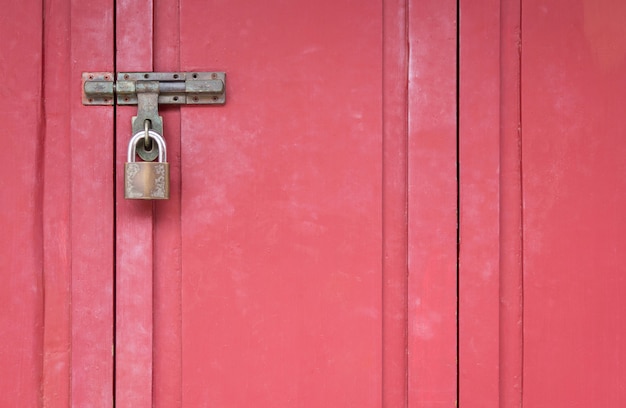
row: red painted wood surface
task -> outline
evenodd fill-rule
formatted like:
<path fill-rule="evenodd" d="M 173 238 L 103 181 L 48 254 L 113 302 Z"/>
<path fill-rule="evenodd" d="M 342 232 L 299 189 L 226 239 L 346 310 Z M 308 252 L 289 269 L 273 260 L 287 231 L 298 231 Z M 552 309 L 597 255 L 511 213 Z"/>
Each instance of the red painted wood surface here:
<path fill-rule="evenodd" d="M 457 302 L 457 224 L 456 140 L 457 126 L 456 95 L 457 11 L 456 1 L 414 1 L 409 4 L 408 27 L 409 44 L 408 137 L 408 374 L 409 408 L 454 406 L 457 398 L 457 322 L 456 318 Z"/>
<path fill-rule="evenodd" d="M 0 241 L 0 258 L 2 262 L 2 272 L 0 276 L 0 299 L 2 306 L 0 317 L 0 359 L 3 367 L 0 376 L 0 406 L 40 406 L 40 387 L 42 371 L 43 315 L 43 265 L 41 201 L 42 195 L 41 162 L 44 138 L 42 114 L 42 9 L 39 1 L 25 1 L 19 5 L 10 3 L 3 10 L 0 19 L 0 70 L 5 78 L 20 78 L 20 81 L 7 81 L 3 87 L 0 100 L 0 120 L 2 124 L 2 147 L 0 151 L 1 190 Z"/>
<path fill-rule="evenodd" d="M 500 153 L 500 70 L 499 49 L 500 36 L 499 23 L 500 17 L 498 0 L 461 3 L 460 64 L 459 103 L 460 107 L 459 132 L 460 199 L 459 204 L 460 219 L 459 254 L 459 319 L 460 403 L 465 406 L 485 406 L 491 401 L 498 401 L 499 369 L 499 181 L 498 177 Z"/>
<path fill-rule="evenodd" d="M 181 278 L 182 274 L 181 231 L 180 113 L 181 108 L 163 106 L 159 109 L 163 117 L 170 167 L 170 189 L 171 199 L 156 206 L 154 212 L 155 221 L 154 227 L 154 298 L 153 319 L 154 323 L 153 352 L 153 402 L 155 408 L 174 408 L 182 406 L 182 359 Z M 153 64 L 156 72 L 179 71 L 179 43 L 180 31 L 179 4 L 178 0 L 159 1 L 154 10 L 154 37 Z"/>
<path fill-rule="evenodd" d="M 522 407 L 522 300 L 521 229 L 520 72 L 520 1 L 498 1 L 460 2 L 459 140 L 460 225 L 459 260 L 459 405 L 472 407 L 487 406 Z"/>
<path fill-rule="evenodd" d="M 9 335 L 0 350 L 12 375 L 0 374 L 1 406 L 113 406 L 125 407 L 228 406 L 310 406 L 409 407 L 448 406 L 456 400 L 456 241 L 455 122 L 456 9 L 454 3 L 392 1 L 367 3 L 348 0 L 286 5 L 279 1 L 256 5 L 229 2 L 206 8 L 200 1 L 118 2 L 39 2 L 6 9 L 3 32 L 20 32 L 29 22 L 28 34 L 2 44 L 7 61 L 22 58 L 26 48 L 31 70 L 18 69 L 28 87 L 4 88 L 19 99 L 3 103 L 10 151 L 2 161 L 3 169 L 20 169 L 20 176 L 5 179 L 12 194 L 3 200 L 3 229 L 9 238 L 1 248 L 12 273 L 3 274 L 7 311 L 1 315 L 0 326 Z M 82 107 L 78 83 L 82 71 L 225 70 L 228 74 L 228 104 L 224 107 L 162 108 L 172 173 L 172 200 L 153 204 L 122 199 L 123 169 L 134 107 Z M 41 142 L 25 145 L 23 134 Z"/>
<path fill-rule="evenodd" d="M 50 2 L 44 10 L 45 20 L 51 23 L 44 26 L 44 54 L 48 63 L 44 66 L 45 126 L 45 146 L 43 176 L 44 193 L 43 200 L 44 272 L 44 310 L 45 322 L 44 326 L 43 385 L 42 386 L 44 407 L 71 406 L 71 309 L 70 305 L 72 272 L 71 265 L 72 236 L 71 231 L 71 160 L 66 159 L 71 156 L 71 128 L 70 117 L 67 113 L 73 105 L 70 98 L 71 89 L 65 85 L 70 82 L 70 68 L 68 62 L 71 55 L 71 43 L 67 41 L 70 30 L 69 20 L 71 11 L 71 3 L 57 4 Z M 45 81 L 45 79 L 55 77 L 56 81 Z"/>
<path fill-rule="evenodd" d="M 112 357 L 113 335 L 113 194 L 113 129 L 112 110 L 107 107 L 82 107 L 80 87 L 76 82 L 83 71 L 104 71 L 113 69 L 112 2 L 80 1 L 69 2 L 53 1 L 45 3 L 44 58 L 44 110 L 41 115 L 45 125 L 44 147 L 41 168 L 43 180 L 43 273 L 45 289 L 44 304 L 43 402 L 45 407 L 78 406 L 111 407 L 112 403 L 113 361 Z"/>
<path fill-rule="evenodd" d="M 408 42 L 407 27 L 408 2 L 404 0 L 384 1 L 383 16 L 383 188 L 382 194 L 383 216 L 383 241 L 382 290 L 383 326 L 382 407 L 408 407 L 407 372 L 408 368 L 407 307 L 408 294 L 407 267 L 408 245 L 407 208 L 408 120 L 408 47 L 402 46 Z"/>
<path fill-rule="evenodd" d="M 391 406 L 408 404 L 410 391 L 407 379 L 407 180 L 407 48 L 402 46 L 407 34 L 407 3 L 385 2 L 386 21 L 379 7 L 358 8 L 355 2 L 284 8 L 275 3 L 254 7 L 232 4 L 206 9 L 193 2 L 181 2 L 179 19 L 175 1 L 157 6 L 154 17 L 165 16 L 155 28 L 155 63 L 164 69 L 225 70 L 228 74 L 228 104 L 224 107 L 182 107 L 179 137 L 177 108 L 163 111 L 172 121 L 166 136 L 175 153 L 171 155 L 173 192 L 181 180 L 179 196 L 157 207 L 155 230 L 155 300 L 154 403 L 158 406 L 179 406 L 181 393 L 184 406 L 212 403 L 233 406 L 299 405 L 308 406 L 355 404 L 361 406 Z M 455 253 L 455 169 L 452 161 L 443 173 L 434 161 L 427 166 L 415 159 L 412 168 L 419 177 L 448 174 L 450 178 L 433 198 L 415 194 L 415 201 L 432 209 L 439 207 L 439 199 L 446 196 L 450 205 L 443 218 L 428 221 L 432 227 L 450 228 L 436 248 L 448 254 L 445 279 L 438 279 L 440 270 L 413 269 L 414 275 L 433 276 L 443 293 L 423 299 L 423 308 L 432 312 L 444 307 L 447 318 L 433 341 L 412 341 L 413 380 L 433 390 L 424 392 L 429 403 L 454 402 L 456 390 Z M 415 60 L 416 65 L 445 56 L 431 71 L 433 76 L 456 57 L 453 3 L 439 18 L 448 22 L 443 31 L 435 22 L 425 30 L 416 22 L 430 11 L 417 8 L 413 15 L 415 45 L 420 34 L 431 34 L 447 48 Z M 446 88 L 425 88 L 421 94 L 442 99 L 436 109 L 446 108 L 447 143 L 426 149 L 444 159 L 455 156 L 455 84 L 453 63 Z M 430 122 L 425 120 L 414 132 L 415 141 L 422 139 Z M 431 214 L 421 209 L 412 211 L 415 219 L 425 221 Z M 414 101 L 414 113 L 427 108 L 426 99 Z M 176 289 L 182 274 L 182 312 Z M 421 372 L 438 373 L 434 380 L 423 380 Z M 182 347 L 182 377 L 176 362 Z M 177 328 L 179 312 L 182 316 L 182 333 Z M 347 36 L 344 21 L 353 21 Z M 180 40 L 180 65 L 175 51 Z M 426 147 L 418 141 L 414 153 Z M 432 132 L 424 140 L 438 138 Z M 416 398 L 410 406 L 422 406 Z M 432 346 L 421 355 L 423 345 Z M 428 81 L 414 83 L 426 87 Z"/>
<path fill-rule="evenodd" d="M 154 217 L 153 207 L 160 204 L 149 201 L 124 199 L 124 165 L 127 155 L 128 141 L 132 136 L 131 117 L 137 114 L 136 105 L 116 108 L 116 218 L 116 322 L 115 355 L 116 359 L 115 376 L 115 407 L 144 408 L 153 407 L 153 311 L 154 231 L 153 227 Z M 116 72 L 140 71 L 147 72 L 153 71 L 153 0 L 132 1 L 128 0 L 116 0 Z"/>
<path fill-rule="evenodd" d="M 69 95 L 71 106 L 71 188 L 72 282 L 71 313 L 72 335 L 71 378 L 72 406 L 87 406 L 108 407 L 112 406 L 113 380 L 113 360 L 112 356 L 113 336 L 113 308 L 114 248 L 113 201 L 114 184 L 112 164 L 114 160 L 113 149 L 113 115 L 110 107 L 82 107 L 80 86 L 76 83 Z M 81 76 L 81 72 L 95 70 L 107 71 L 113 69 L 113 2 L 74 0 L 67 23 L 71 29 L 71 69 L 69 75 L 74 81 Z M 98 148 L 86 147 L 95 140 Z M 57 50 L 50 49 L 51 55 Z"/>
<path fill-rule="evenodd" d="M 181 70 L 222 69 L 228 72 L 228 102 L 224 108 L 186 107 L 181 114 L 182 241 L 183 405 L 189 407 L 207 404 L 240 407 L 298 406 L 303 407 L 338 406 L 380 407 L 382 391 L 382 231 L 382 27 L 381 2 L 342 1 L 253 3 L 233 1 L 206 8 L 198 1 L 181 1 Z"/>
<path fill-rule="evenodd" d="M 623 358 L 626 335 L 626 277 L 624 273 L 626 237 L 626 193 L 625 162 L 626 152 L 624 115 L 626 78 L 624 74 L 626 67 L 626 3 L 619 1 L 548 1 L 532 0 L 523 2 L 522 25 L 522 132 L 524 227 L 524 406 L 529 408 L 565 406 L 570 407 L 616 407 L 626 405 L 626 366 Z"/>
<path fill-rule="evenodd" d="M 501 1 L 500 10 L 500 183 L 499 189 L 500 241 L 499 266 L 500 270 L 499 371 L 499 400 L 502 407 L 522 407 L 523 339 L 523 279 L 522 256 L 522 217 L 521 160 L 521 79 L 521 0 Z"/>
<path fill-rule="evenodd" d="M 112 69 L 112 5 L 105 2 L 27 2 L 4 5 L 0 22 L 1 38 L 1 68 L 6 80 L 0 100 L 3 131 L 0 159 L 3 175 L 0 259 L 3 266 L 0 298 L 3 305 L 0 319 L 2 371 L 0 375 L 0 406 L 94 406 L 110 407 L 112 403 L 112 385 L 113 367 L 111 355 L 113 331 L 112 284 L 113 280 L 112 175 L 112 117 L 110 109 L 97 108 L 88 112 L 81 104 L 79 80 L 82 71 L 96 67 L 100 70 Z M 93 45 L 95 40 L 104 42 L 98 48 Z"/>
<path fill-rule="evenodd" d="M 459 360 L 459 402 L 462 407 L 499 406 L 499 381 L 500 255 L 500 180 L 499 176 L 500 160 L 501 92 L 500 19 L 500 0 L 462 1 L 460 5 L 459 128 Z"/>

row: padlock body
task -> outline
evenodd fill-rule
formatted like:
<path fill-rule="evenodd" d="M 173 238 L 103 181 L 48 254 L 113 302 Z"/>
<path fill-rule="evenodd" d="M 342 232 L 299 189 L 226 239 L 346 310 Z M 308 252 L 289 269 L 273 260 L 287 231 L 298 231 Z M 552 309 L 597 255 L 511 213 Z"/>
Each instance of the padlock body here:
<path fill-rule="evenodd" d="M 125 199 L 144 199 L 148 200 L 157 199 L 169 199 L 169 163 L 161 162 L 127 162 L 125 165 Z"/>

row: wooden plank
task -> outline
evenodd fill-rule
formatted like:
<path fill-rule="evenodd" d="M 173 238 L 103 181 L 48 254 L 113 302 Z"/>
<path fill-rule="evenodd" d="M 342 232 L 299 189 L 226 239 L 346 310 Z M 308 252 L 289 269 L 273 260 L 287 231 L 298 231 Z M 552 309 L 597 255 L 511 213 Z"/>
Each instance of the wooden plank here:
<path fill-rule="evenodd" d="M 407 367 L 407 255 L 408 232 L 407 227 L 407 122 L 408 85 L 407 14 L 408 3 L 404 0 L 384 1 L 383 107 L 383 251 L 384 255 L 383 262 L 383 408 L 406 407 L 408 402 Z"/>
<path fill-rule="evenodd" d="M 499 272 L 500 246 L 500 179 L 499 175 L 500 163 L 500 0 L 482 0 L 478 1 L 461 1 L 460 8 L 459 131 L 460 234 L 459 269 L 459 405 L 464 406 L 499 406 L 499 364 L 500 276 Z"/>
<path fill-rule="evenodd" d="M 236 0 L 204 7 L 202 1 L 181 1 L 181 70 L 225 69 L 228 76 L 228 101 L 224 107 L 184 107 L 181 118 L 183 313 L 183 406 L 192 407 L 207 405 L 237 407 L 380 407 L 382 403 L 382 104 L 382 1 L 331 0 L 287 2 L 272 0 L 261 3 Z"/>
<path fill-rule="evenodd" d="M 70 26 L 71 2 L 49 2 L 45 4 L 44 50 L 46 63 L 44 69 L 45 148 L 43 163 L 43 190 L 44 284 L 45 289 L 44 306 L 44 356 L 43 379 L 43 406 L 48 407 L 71 407 L 71 311 L 70 307 L 72 270 L 71 265 L 71 199 L 72 169 L 71 160 L 66 159 L 71 156 L 71 88 L 66 85 L 72 83 L 70 62 L 71 58 Z"/>
<path fill-rule="evenodd" d="M 112 384 L 113 362 L 112 358 L 113 318 L 113 253 L 114 236 L 112 220 L 113 216 L 113 113 L 110 107 L 86 107 L 82 105 L 80 81 L 82 71 L 101 71 L 112 70 L 113 52 L 113 2 L 89 1 L 72 1 L 70 14 L 71 28 L 71 70 L 69 76 L 75 85 L 70 87 L 71 121 L 71 248 L 72 288 L 71 311 L 72 333 L 72 374 L 71 378 L 72 394 L 72 406 L 87 406 L 108 407 L 112 405 Z"/>
<path fill-rule="evenodd" d="M 460 112 L 459 137 L 460 159 L 460 245 L 459 325 L 460 404 L 472 406 L 521 406 L 522 344 L 521 186 L 520 115 L 520 64 L 519 57 L 520 35 L 520 1 L 491 1 L 471 2 L 467 1 L 460 4 Z"/>
<path fill-rule="evenodd" d="M 412 1 L 409 7 L 409 86 L 408 195 L 408 389 L 410 408 L 454 406 L 457 394 L 457 343 L 456 301 L 457 273 L 457 221 L 456 144 L 457 120 L 456 101 L 457 1 Z"/>
<path fill-rule="evenodd" d="M 116 391 L 115 398 L 117 407 L 152 408 L 153 344 L 153 206 L 152 201 L 125 200 L 123 191 L 124 179 L 124 164 L 126 160 L 128 143 L 131 136 L 131 116 L 136 115 L 137 106 L 117 107 L 116 114 L 116 291 L 116 366 L 115 375 Z M 153 0 L 132 1 L 128 0 L 116 0 L 116 71 L 152 71 L 153 27 Z"/>
<path fill-rule="evenodd" d="M 42 5 L 40 1 L 28 1 L 4 4 L 0 20 L 0 70 L 5 78 L 0 101 L 0 118 L 3 144 L 0 154 L 1 189 L 0 198 L 1 213 L 0 218 L 0 258 L 2 262 L 2 270 L 0 274 L 0 298 L 2 305 L 0 316 L 0 330 L 2 337 L 0 344 L 0 406 L 41 406 L 41 386 L 43 329 L 42 240 L 42 180 L 41 176 L 44 140 L 42 106 Z"/>
<path fill-rule="evenodd" d="M 153 399 L 156 408 L 173 408 L 180 407 L 182 403 L 182 344 L 181 289 L 182 268 L 181 261 L 181 220 L 180 123 L 180 107 L 169 107 L 165 105 L 159 108 L 164 120 L 164 136 L 166 140 L 170 167 L 170 200 L 160 203 L 155 207 L 154 244 L 154 352 Z M 178 0 L 159 1 L 158 7 L 154 11 L 154 69 L 159 72 L 180 71 L 179 44 L 180 28 Z"/>
<path fill-rule="evenodd" d="M 626 336 L 626 276 L 623 271 L 626 260 L 626 180 L 624 176 L 626 151 L 624 114 L 626 78 L 623 73 L 626 66 L 626 3 L 619 1 L 551 1 L 531 0 L 523 2 L 522 17 L 523 42 L 522 57 L 523 179 L 524 225 L 524 406 L 615 407 L 626 405 L 626 366 L 623 355 Z"/>
<path fill-rule="evenodd" d="M 507 0 L 501 2 L 500 9 L 500 190 L 500 322 L 500 352 L 499 356 L 500 407 L 522 407 L 523 343 L 523 279 L 522 256 L 522 199 L 521 176 L 521 49 L 521 0 Z"/>

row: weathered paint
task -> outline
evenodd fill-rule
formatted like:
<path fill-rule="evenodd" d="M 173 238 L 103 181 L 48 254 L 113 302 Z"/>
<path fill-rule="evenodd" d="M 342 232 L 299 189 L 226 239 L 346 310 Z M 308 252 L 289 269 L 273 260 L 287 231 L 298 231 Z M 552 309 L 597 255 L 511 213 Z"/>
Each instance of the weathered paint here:
<path fill-rule="evenodd" d="M 383 305 L 383 407 L 408 407 L 407 372 L 408 368 L 407 307 L 408 296 L 407 265 L 408 249 L 407 204 L 408 124 L 406 119 L 408 114 L 408 47 L 402 46 L 408 42 L 407 24 L 408 2 L 404 0 L 384 2 L 383 17 L 383 32 L 384 36 L 383 51 L 383 150 L 383 290 L 382 295 Z"/>
<path fill-rule="evenodd" d="M 42 216 L 41 212 L 42 180 L 41 174 L 44 136 L 42 114 L 42 27 L 41 2 L 32 0 L 19 4 L 8 4 L 0 17 L 0 70 L 7 79 L 20 78 L 20 81 L 6 81 L 0 100 L 0 121 L 2 125 L 2 147 L 0 151 L 1 192 L 0 239 L 0 258 L 2 262 L 2 272 L 0 276 L 0 298 L 2 305 L 0 316 L 0 359 L 4 368 L 0 380 L 0 406 L 15 406 L 18 402 L 26 406 L 40 407 L 40 387 L 42 371 L 43 314 L 43 285 Z M 24 72 L 21 64 L 32 68 Z"/>
<path fill-rule="evenodd" d="M 409 45 L 408 86 L 408 201 L 407 205 L 408 221 L 408 391 L 410 408 L 435 407 L 451 407 L 455 405 L 457 394 L 457 322 L 456 318 L 457 300 L 457 247 L 457 184 L 456 180 L 457 144 L 456 76 L 457 72 L 457 1 L 413 1 L 409 3 L 408 26 Z"/>
<path fill-rule="evenodd" d="M 500 405 L 504 407 L 520 407 L 522 403 L 523 343 L 523 281 L 522 258 L 522 226 L 521 151 L 521 83 L 520 79 L 521 27 L 521 0 L 512 0 L 501 2 L 500 43 L 500 208 L 500 243 L 499 278 L 500 282 L 499 359 L 499 373 Z"/>
<path fill-rule="evenodd" d="M 136 106 L 121 106 L 116 108 L 116 220 L 116 344 L 115 397 L 116 407 L 148 408 L 153 406 L 153 274 L 154 264 L 153 203 L 149 201 L 124 200 L 124 164 L 126 160 L 128 143 L 132 136 L 131 117 L 137 114 Z M 127 72 L 135 71 L 148 72 L 153 71 L 153 0 L 132 1 L 128 0 L 116 0 L 116 71 Z"/>
<path fill-rule="evenodd" d="M 113 70 L 113 2 L 80 1 L 66 2 L 45 2 L 44 13 L 44 95 L 41 119 L 44 124 L 43 154 L 39 157 L 43 180 L 41 202 L 32 201 L 36 208 L 43 206 L 43 226 L 44 331 L 42 404 L 47 407 L 83 406 L 110 407 L 113 402 L 113 223 L 113 173 L 110 166 L 113 161 L 113 116 L 110 108 L 85 109 L 80 102 L 80 86 L 67 86 L 84 71 L 94 67 L 103 70 Z M 31 406 L 21 398 L 6 406 Z M 34 67 L 29 62 L 21 67 Z M 96 141 L 98 148 L 93 148 L 92 141 Z M 29 15 L 26 20 L 33 21 L 33 15 Z"/>
<path fill-rule="evenodd" d="M 164 119 L 164 132 L 168 142 L 168 150 L 171 171 L 170 176 L 171 197 L 168 201 L 159 203 L 154 209 L 155 222 L 154 227 L 154 292 L 153 321 L 154 327 L 153 346 L 153 402 L 155 408 L 176 408 L 182 405 L 182 359 L 181 278 L 182 274 L 181 231 L 181 212 L 180 131 L 180 108 L 162 106 L 160 111 Z M 178 0 L 160 1 L 154 11 L 154 24 L 157 28 L 154 32 L 153 66 L 155 71 L 162 72 L 178 71 L 180 67 L 179 62 L 180 12 Z"/>
<path fill-rule="evenodd" d="M 455 129 L 456 3 L 386 1 L 382 2 L 328 1 L 304 7 L 277 2 L 261 5 L 218 3 L 209 9 L 194 1 L 134 2 L 119 0 L 114 8 L 111 2 L 31 5 L 46 12 L 44 56 L 33 51 L 35 100 L 46 94 L 44 109 L 34 112 L 33 132 L 47 143 L 21 158 L 32 175 L 13 199 L 34 194 L 44 212 L 23 212 L 26 222 L 41 229 L 29 232 L 35 254 L 21 282 L 35 283 L 27 318 L 24 330 L 35 331 L 27 381 L 18 376 L 17 388 L 30 393 L 34 406 L 112 406 L 115 391 L 116 406 L 204 406 L 221 403 L 231 406 L 437 406 L 453 404 L 456 397 L 456 234 Z M 82 107 L 79 87 L 66 87 L 84 71 L 148 71 L 219 69 L 229 72 L 229 103 L 224 107 L 163 108 L 172 171 L 172 200 L 154 205 L 123 200 L 123 167 L 134 107 Z M 27 404 L 20 394 L 6 393 L 7 405 Z M 84 148 L 94 135 L 105 147 Z M 29 45 L 41 50 L 41 31 Z M 42 164 L 26 159 L 44 155 Z M 113 44 L 113 9 L 117 42 Z"/>
<path fill-rule="evenodd" d="M 499 373 L 500 229 L 500 154 L 501 96 L 500 19 L 500 0 L 482 0 L 478 1 L 461 1 L 460 8 L 459 136 L 459 382 L 459 406 L 478 407 L 499 405 Z"/>
<path fill-rule="evenodd" d="M 626 177 L 626 152 L 624 115 L 626 78 L 626 50 L 622 33 L 626 10 L 622 1 L 552 1 L 533 0 L 522 2 L 522 165 L 524 245 L 524 406 L 529 408 L 562 406 L 575 407 L 618 407 L 626 404 L 626 365 L 623 358 L 626 335 L 626 277 L 624 273 L 626 236 Z"/>
<path fill-rule="evenodd" d="M 113 143 L 113 113 L 111 107 L 83 107 L 79 83 L 71 89 L 69 96 L 71 105 L 71 223 L 72 247 L 71 252 L 72 272 L 71 320 L 72 343 L 71 372 L 72 406 L 84 406 L 111 407 L 113 398 L 113 358 L 112 354 L 113 340 L 114 245 L 113 204 L 114 180 L 111 164 L 114 160 Z M 108 71 L 113 70 L 113 1 L 76 1 L 72 2 L 71 14 L 66 22 L 71 28 L 72 52 L 69 78 L 80 78 L 82 72 L 96 66 L 97 70 Z M 96 140 L 99 148 L 85 148 L 92 140 Z M 93 46 L 102 42 L 102 48 Z"/>
<path fill-rule="evenodd" d="M 380 407 L 382 399 L 382 178 L 382 2 L 343 1 L 286 3 L 277 1 L 256 3 L 233 1 L 204 8 L 199 1 L 181 1 L 181 70 L 218 69 L 228 72 L 228 103 L 222 108 L 187 107 L 181 110 L 181 161 L 183 406 L 222 405 L 232 407 L 298 406 L 303 407 L 336 406 Z"/>
<path fill-rule="evenodd" d="M 2 72 L 21 81 L 5 81 L 0 120 L 3 124 L 2 175 L 2 285 L 0 406 L 113 406 L 113 262 L 117 260 L 117 406 L 203 406 L 221 402 L 231 406 L 343 406 L 453 406 L 456 398 L 456 99 L 458 95 L 460 165 L 459 401 L 462 406 L 624 406 L 623 322 L 623 195 L 622 89 L 625 58 L 624 5 L 617 0 L 543 1 L 496 1 L 461 2 L 459 62 L 457 60 L 456 2 L 324 2 L 305 8 L 276 1 L 262 6 L 222 3 L 205 9 L 196 1 L 139 2 L 117 1 L 117 70 L 162 70 L 223 69 L 229 72 L 229 103 L 224 108 L 163 108 L 172 164 L 172 200 L 154 206 L 123 201 L 111 167 L 115 160 L 120 177 L 133 108 L 117 108 L 117 154 L 113 154 L 113 107 L 82 107 L 78 85 L 81 71 L 113 70 L 113 2 L 54 1 L 7 4 L 0 17 Z M 456 62 L 461 81 L 456 95 Z M 113 213 L 117 188 L 117 218 Z"/>
<path fill-rule="evenodd" d="M 70 70 L 67 63 L 71 54 L 71 45 L 67 38 L 71 29 L 69 23 L 71 3 L 57 4 L 50 1 L 44 11 L 48 23 L 44 28 L 46 64 L 44 67 L 45 122 L 45 151 L 43 161 L 43 180 L 45 193 L 43 199 L 44 271 L 43 275 L 45 291 L 44 304 L 43 387 L 42 387 L 44 407 L 71 406 L 70 380 L 71 368 L 71 309 L 68 300 L 71 296 L 71 259 L 72 246 L 71 237 L 71 161 L 66 159 L 71 156 L 71 129 L 70 116 L 66 113 L 71 110 L 70 89 L 65 85 L 70 79 Z M 57 81 L 45 81 L 49 77 L 57 78 Z"/>

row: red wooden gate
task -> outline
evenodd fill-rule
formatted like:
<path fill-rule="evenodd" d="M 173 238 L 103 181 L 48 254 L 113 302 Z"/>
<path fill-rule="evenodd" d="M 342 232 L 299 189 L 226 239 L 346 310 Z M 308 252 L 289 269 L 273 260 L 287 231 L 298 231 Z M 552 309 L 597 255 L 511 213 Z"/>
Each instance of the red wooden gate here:
<path fill-rule="evenodd" d="M 9 301 L 1 326 L 9 330 L 2 353 L 8 370 L 19 368 L 20 376 L 2 375 L 2 405 L 45 406 L 163 406 L 401 406 L 405 404 L 453 404 L 456 398 L 456 226 L 455 3 L 428 2 L 412 8 L 400 1 L 324 1 L 313 4 L 177 1 L 116 1 L 33 2 L 7 7 L 3 22 L 3 63 L 18 80 L 4 88 L 18 97 L 2 100 L 8 147 L 3 154 L 3 165 L 12 194 L 3 199 L 3 210 L 16 216 L 5 220 L 4 256 L 10 260 L 3 297 Z M 222 70 L 228 73 L 228 103 L 223 107 L 162 108 L 172 172 L 172 199 L 156 204 L 121 200 L 121 176 L 134 108 L 81 106 L 79 82 L 83 71 L 185 71 Z M 420 53 L 409 55 L 406 43 Z M 20 63 L 23 53 L 33 61 Z"/>
<path fill-rule="evenodd" d="M 624 54 L 622 23 L 626 10 L 617 0 L 594 1 L 496 0 L 466 1 L 367 1 L 270 2 L 175 0 L 27 1 L 5 5 L 0 20 L 0 72 L 4 73 L 0 111 L 3 133 L 0 153 L 1 195 L 0 362 L 0 406 L 91 407 L 271 407 L 496 407 L 621 406 L 624 402 L 623 325 L 623 208 L 621 93 Z M 227 71 L 227 104 L 222 107 L 161 107 L 171 166 L 171 200 L 155 204 L 122 199 L 123 164 L 135 107 L 82 106 L 80 84 L 83 71 L 194 71 Z"/>

